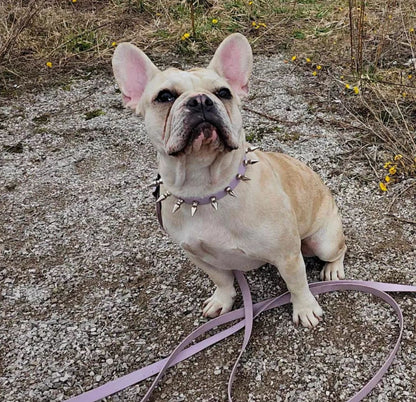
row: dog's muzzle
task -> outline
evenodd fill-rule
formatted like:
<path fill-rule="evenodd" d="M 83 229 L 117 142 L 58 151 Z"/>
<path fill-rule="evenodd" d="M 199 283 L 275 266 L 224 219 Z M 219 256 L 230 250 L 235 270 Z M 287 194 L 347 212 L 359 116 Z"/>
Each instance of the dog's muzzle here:
<path fill-rule="evenodd" d="M 229 130 L 213 100 L 207 94 L 199 94 L 190 98 L 185 105 L 185 109 L 188 113 L 184 123 L 184 133 L 179 148 L 169 154 L 175 156 L 179 154 L 194 143 L 195 140 L 207 144 L 218 142 L 220 150 L 231 151 L 239 147 L 232 142 Z"/>

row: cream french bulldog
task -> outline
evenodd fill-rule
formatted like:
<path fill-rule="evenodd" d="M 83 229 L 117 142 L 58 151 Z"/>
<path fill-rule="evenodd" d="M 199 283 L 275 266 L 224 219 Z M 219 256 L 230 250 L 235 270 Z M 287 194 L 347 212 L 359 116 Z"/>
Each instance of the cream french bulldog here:
<path fill-rule="evenodd" d="M 204 303 L 203 316 L 213 317 L 231 310 L 235 296 L 233 270 L 248 271 L 269 263 L 277 267 L 291 294 L 294 322 L 307 327 L 315 327 L 324 313 L 308 287 L 303 256 L 316 256 L 327 263 L 321 273 L 321 279 L 335 280 L 344 278 L 343 260 L 346 249 L 340 216 L 332 196 L 316 174 L 304 164 L 286 155 L 260 151 L 246 143 L 240 110 L 241 100 L 248 94 L 248 83 L 252 67 L 252 52 L 247 40 L 242 34 L 232 34 L 221 43 L 207 68 L 195 68 L 184 72 L 173 67 L 161 72 L 140 49 L 129 43 L 122 43 L 116 48 L 113 58 L 113 68 L 125 105 L 144 117 L 147 132 L 157 151 L 161 186 L 162 216 L 164 228 L 185 251 L 190 260 L 205 271 L 216 285 L 215 293 Z"/>

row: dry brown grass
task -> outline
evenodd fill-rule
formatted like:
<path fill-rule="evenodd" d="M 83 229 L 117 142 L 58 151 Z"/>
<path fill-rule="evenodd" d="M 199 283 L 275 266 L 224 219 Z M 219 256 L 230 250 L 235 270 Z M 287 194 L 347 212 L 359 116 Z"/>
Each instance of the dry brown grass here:
<path fill-rule="evenodd" d="M 354 69 L 375 69 L 388 67 L 392 62 L 407 63 L 415 41 L 415 35 L 410 35 L 409 29 L 416 24 L 416 7 L 411 0 L 400 2 L 389 0 L 370 2 L 364 7 L 364 0 L 349 0 L 350 8 L 341 0 L 335 0 L 323 2 L 316 0 L 279 0 L 267 1 L 227 0 L 195 0 L 193 24 L 190 1 L 158 0 L 78 0 L 74 3 L 70 0 L 46 0 L 41 3 L 33 0 L 3 0 L 0 4 L 0 37 L 3 38 L 0 56 L 2 66 L 12 72 L 24 71 L 28 63 L 32 74 L 34 69 L 41 69 L 49 60 L 57 67 L 83 67 L 85 63 L 93 64 L 108 61 L 111 56 L 113 42 L 132 41 L 152 54 L 170 53 L 191 56 L 200 55 L 212 50 L 228 33 L 238 31 L 248 36 L 255 49 L 264 52 L 286 51 L 311 57 L 323 64 L 346 67 L 355 57 Z M 185 32 L 191 33 L 191 37 L 184 41 L 180 39 Z M 255 29 L 254 22 L 267 24 Z M 213 18 L 218 20 L 217 24 L 212 23 Z"/>
<path fill-rule="evenodd" d="M 170 64 L 177 56 L 199 60 L 201 55 L 210 53 L 225 36 L 232 32 L 241 32 L 249 38 L 255 52 L 267 53 L 278 52 L 285 54 L 289 61 L 294 54 L 300 61 L 308 57 L 313 61 L 304 68 L 319 64 L 323 67 L 316 78 L 326 85 L 329 77 L 339 84 L 339 90 L 347 109 L 351 111 L 370 135 L 371 140 L 382 144 L 388 152 L 404 154 L 411 173 L 416 155 L 415 144 L 416 113 L 414 105 L 416 98 L 416 3 L 412 0 L 327 0 L 224 0 L 106 0 L 47 0 L 40 2 L 33 0 L 1 0 L 0 5 L 0 70 L 3 94 L 12 95 L 14 86 L 66 81 L 69 75 L 93 69 L 109 68 L 114 42 L 133 41 L 159 62 Z M 361 89 L 359 96 L 354 96 L 343 88 L 346 82 Z M 51 69 L 46 66 L 47 61 L 53 64 Z M 186 31 L 191 37 L 182 38 Z"/>

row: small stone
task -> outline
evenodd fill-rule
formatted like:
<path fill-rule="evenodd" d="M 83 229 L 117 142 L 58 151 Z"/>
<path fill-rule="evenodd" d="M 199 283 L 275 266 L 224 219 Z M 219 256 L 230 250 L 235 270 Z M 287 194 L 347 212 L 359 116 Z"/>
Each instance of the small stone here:
<path fill-rule="evenodd" d="M 11 182 L 10 183 L 6 183 L 5 186 L 6 190 L 8 191 L 12 191 L 16 188 L 17 184 L 18 183 Z"/>
<path fill-rule="evenodd" d="M 60 377 L 59 381 L 60 380 L 62 382 L 66 382 L 70 377 L 68 373 L 65 373 L 64 376 Z"/>

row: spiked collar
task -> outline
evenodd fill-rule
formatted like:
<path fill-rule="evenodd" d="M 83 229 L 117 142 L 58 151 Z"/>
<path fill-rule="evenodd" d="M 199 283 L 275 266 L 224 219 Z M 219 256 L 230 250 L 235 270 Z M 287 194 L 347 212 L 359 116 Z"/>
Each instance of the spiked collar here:
<path fill-rule="evenodd" d="M 251 159 L 247 159 L 246 155 L 245 155 L 243 160 L 239 167 L 238 172 L 231 181 L 228 186 L 214 194 L 203 197 L 182 197 L 174 195 L 168 191 L 161 195 L 160 194 L 160 184 L 164 184 L 159 174 L 157 179 L 150 184 L 155 188 L 154 194 L 156 198 L 157 210 L 159 220 L 161 223 L 161 203 L 169 197 L 174 196 L 177 200 L 173 208 L 172 213 L 175 213 L 184 203 L 191 205 L 191 215 L 194 216 L 199 205 L 203 205 L 210 204 L 216 211 L 218 208 L 218 201 L 228 195 L 235 197 L 236 196 L 233 191 L 241 181 L 247 181 L 251 179 L 244 175 L 249 164 L 254 164 L 258 162 L 258 160 Z M 246 150 L 246 154 L 255 150 L 259 147 L 250 147 Z"/>

